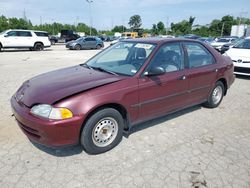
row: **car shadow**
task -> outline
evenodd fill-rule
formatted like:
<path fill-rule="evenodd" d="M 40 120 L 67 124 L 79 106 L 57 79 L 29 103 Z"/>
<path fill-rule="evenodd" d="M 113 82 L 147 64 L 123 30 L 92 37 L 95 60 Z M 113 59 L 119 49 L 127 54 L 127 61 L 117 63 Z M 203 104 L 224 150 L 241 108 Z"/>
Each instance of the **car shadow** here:
<path fill-rule="evenodd" d="M 6 53 L 17 52 L 43 52 L 41 51 L 33 51 L 32 49 L 32 51 L 28 49 L 2 49 L 2 53 Z M 54 51 L 51 49 L 45 49 L 42 51 Z"/>
<path fill-rule="evenodd" d="M 174 119 L 185 114 L 187 114 L 200 109 L 203 107 L 201 105 L 197 105 L 192 107 L 191 107 L 175 112 L 158 118 L 154 119 L 141 123 L 133 125 L 129 132 L 124 134 L 125 137 L 129 137 L 129 135 L 151 127 L 154 126 L 155 126 L 164 122 L 166 122 L 170 120 Z"/>
<path fill-rule="evenodd" d="M 236 75 L 237 80 L 238 79 L 241 79 L 250 80 L 250 76 L 244 75 Z"/>
<path fill-rule="evenodd" d="M 197 105 L 174 113 L 167 115 L 151 120 L 147 121 L 142 123 L 136 124 L 131 128 L 129 132 L 124 132 L 123 136 L 127 138 L 132 134 L 162 123 L 173 119 L 183 115 L 186 114 L 190 113 L 197 110 L 201 109 L 201 105 Z M 64 157 L 71 156 L 79 154 L 83 152 L 85 152 L 83 148 L 80 144 L 72 146 L 68 146 L 55 148 L 48 147 L 31 141 L 32 144 L 37 148 L 51 155 L 58 157 Z"/>
<path fill-rule="evenodd" d="M 80 144 L 71 146 L 57 147 L 59 148 L 55 147 L 48 147 L 32 141 L 30 140 L 33 145 L 34 146 L 40 150 L 42 150 L 42 151 L 47 153 L 48 154 L 59 157 L 64 157 L 71 156 L 79 154 L 83 151 L 84 151 L 82 146 Z"/>

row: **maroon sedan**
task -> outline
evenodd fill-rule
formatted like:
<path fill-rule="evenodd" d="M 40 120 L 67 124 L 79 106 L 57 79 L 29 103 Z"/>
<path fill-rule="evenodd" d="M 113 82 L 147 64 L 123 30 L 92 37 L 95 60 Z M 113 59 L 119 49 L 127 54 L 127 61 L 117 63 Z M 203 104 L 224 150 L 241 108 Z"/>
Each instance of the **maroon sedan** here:
<path fill-rule="evenodd" d="M 203 104 L 208 107 L 213 108 L 218 106 L 234 80 L 232 61 L 227 57 L 222 56 L 212 48 L 203 43 L 194 40 L 176 39 L 140 39 L 136 40 L 127 40 L 116 44 L 99 53 L 84 64 L 58 70 L 37 76 L 23 83 L 11 100 L 12 109 L 15 117 L 22 131 L 33 141 L 49 146 L 59 146 L 76 144 L 80 142 L 87 152 L 93 154 L 103 153 L 113 148 L 121 141 L 124 130 L 128 130 L 137 123 L 168 114 L 184 108 L 199 104 Z"/>

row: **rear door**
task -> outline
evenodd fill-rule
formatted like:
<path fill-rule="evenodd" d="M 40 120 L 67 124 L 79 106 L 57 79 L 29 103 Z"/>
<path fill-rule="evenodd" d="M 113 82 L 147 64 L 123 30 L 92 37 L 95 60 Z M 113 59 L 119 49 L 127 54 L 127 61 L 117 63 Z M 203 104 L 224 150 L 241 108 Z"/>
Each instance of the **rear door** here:
<path fill-rule="evenodd" d="M 32 39 L 32 35 L 30 31 L 18 31 L 18 36 L 19 44 L 17 44 L 21 47 L 33 47 L 34 43 L 34 41 Z"/>
<path fill-rule="evenodd" d="M 141 121 L 163 115 L 168 112 L 173 111 L 186 105 L 188 93 L 187 92 L 188 87 L 188 83 L 186 79 L 186 71 L 184 67 L 184 54 L 180 44 L 178 43 L 169 43 L 162 46 L 151 61 L 149 65 L 146 69 L 146 73 L 152 67 L 160 67 L 164 68 L 165 72 L 164 74 L 156 76 L 144 76 L 139 79 L 139 94 L 140 108 L 139 121 Z"/>
<path fill-rule="evenodd" d="M 218 70 L 216 64 L 215 59 L 213 56 L 202 44 L 194 42 L 185 42 L 184 44 L 184 48 L 186 53 L 186 57 L 188 64 L 188 69 L 187 73 L 189 97 L 188 98 L 190 104 L 197 104 L 207 100 L 211 88 L 216 80 L 217 74 L 218 74 Z"/>

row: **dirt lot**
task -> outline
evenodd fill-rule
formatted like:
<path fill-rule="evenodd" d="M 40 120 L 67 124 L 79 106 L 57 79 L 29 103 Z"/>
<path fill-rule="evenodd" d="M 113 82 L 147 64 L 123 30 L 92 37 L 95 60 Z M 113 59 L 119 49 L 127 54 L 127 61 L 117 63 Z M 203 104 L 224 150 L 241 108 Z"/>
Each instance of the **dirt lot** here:
<path fill-rule="evenodd" d="M 138 125 L 132 132 L 128 138 L 124 137 L 122 142 L 114 149 L 104 154 L 95 156 L 86 154 L 80 146 L 57 149 L 52 149 L 32 144 L 21 131 L 12 116 L 9 100 L 13 94 L 24 81 L 35 75 L 59 68 L 75 65 L 83 62 L 99 51 L 96 50 L 68 51 L 60 44 L 41 52 L 7 50 L 0 54 L 0 106 L 1 110 L 0 123 L 0 187 L 85 187 L 108 187 L 112 188 L 127 187 L 167 187 L 171 188 L 178 187 L 214 187 L 250 188 L 250 79 L 246 77 L 238 77 L 221 104 L 217 109 L 207 109 L 200 106 L 196 106 L 171 115 Z"/>

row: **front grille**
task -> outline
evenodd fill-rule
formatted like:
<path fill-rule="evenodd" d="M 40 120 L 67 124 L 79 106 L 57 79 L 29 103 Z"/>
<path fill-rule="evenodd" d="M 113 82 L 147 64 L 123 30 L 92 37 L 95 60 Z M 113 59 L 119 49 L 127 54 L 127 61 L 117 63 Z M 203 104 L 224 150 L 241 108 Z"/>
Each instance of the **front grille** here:
<path fill-rule="evenodd" d="M 234 67 L 234 72 L 238 72 L 250 74 L 250 68 L 242 67 Z"/>
<path fill-rule="evenodd" d="M 39 135 L 37 130 L 31 128 L 24 125 L 20 122 L 17 120 L 18 124 L 23 131 L 29 135 L 34 137 L 38 139 L 40 139 L 41 136 Z"/>
<path fill-rule="evenodd" d="M 233 62 L 240 63 L 250 63 L 250 61 L 245 61 L 239 62 L 236 60 L 232 60 Z"/>

